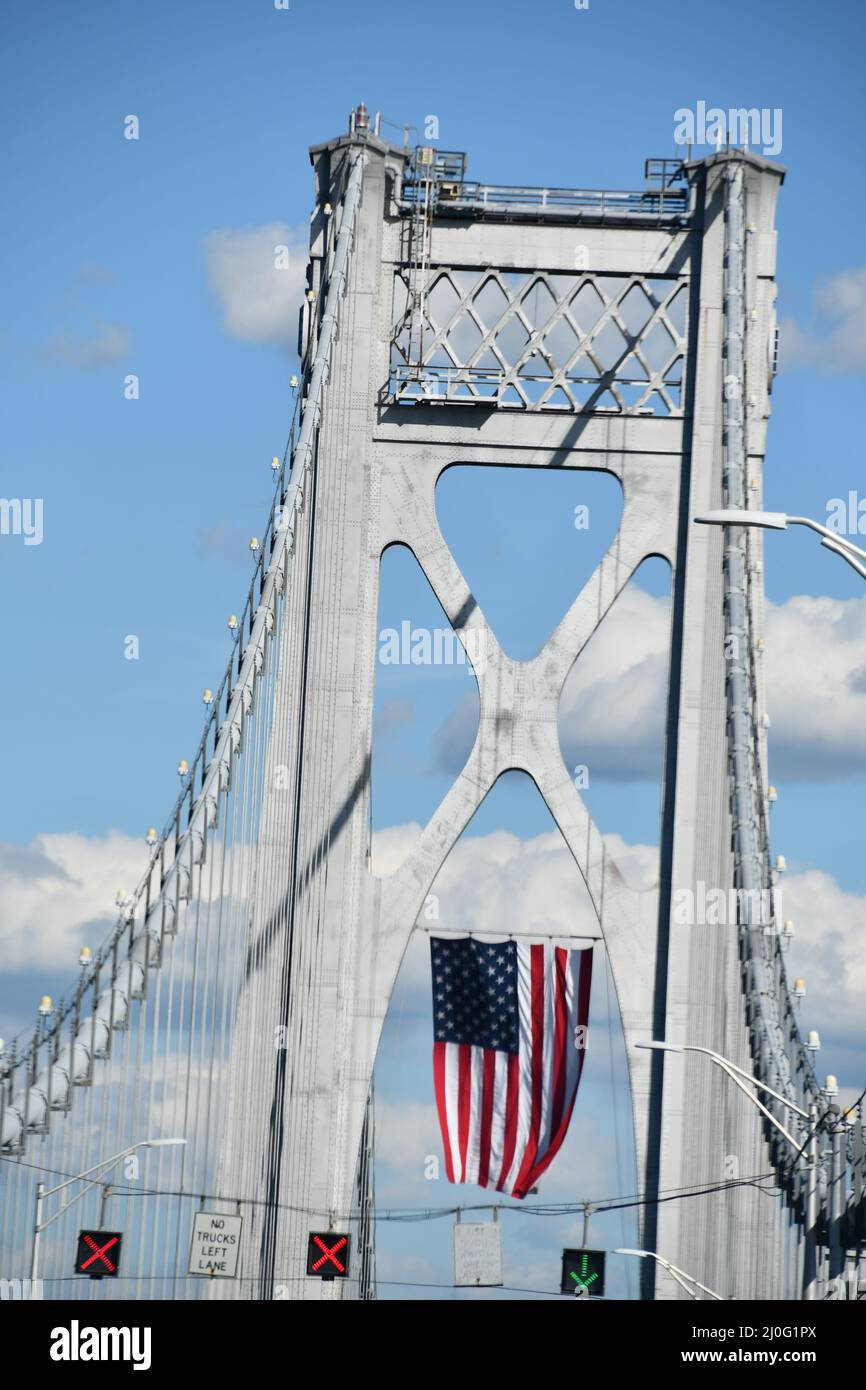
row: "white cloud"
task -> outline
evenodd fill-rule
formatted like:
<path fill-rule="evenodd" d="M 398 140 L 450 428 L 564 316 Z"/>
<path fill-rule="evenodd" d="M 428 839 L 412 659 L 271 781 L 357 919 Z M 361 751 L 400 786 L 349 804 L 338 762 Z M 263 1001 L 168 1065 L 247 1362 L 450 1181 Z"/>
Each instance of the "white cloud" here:
<path fill-rule="evenodd" d="M 623 591 L 571 671 L 564 687 L 560 709 L 560 737 L 568 766 L 587 764 L 591 777 L 660 777 L 669 657 L 669 600 L 651 596 L 632 584 Z"/>
<path fill-rule="evenodd" d="M 65 331 L 58 334 L 41 349 L 41 355 L 50 362 L 84 371 L 93 370 L 118 364 L 128 357 L 132 346 L 132 332 L 126 325 L 100 322 L 94 322 L 91 336 L 76 335 Z"/>
<path fill-rule="evenodd" d="M 866 267 L 844 271 L 818 280 L 813 290 L 813 320 L 811 328 L 803 329 L 791 318 L 784 319 L 780 325 L 780 365 L 784 370 L 802 367 L 814 367 L 823 372 L 841 374 L 866 372 Z"/>
<path fill-rule="evenodd" d="M 439 1124 L 435 1105 L 404 1101 L 395 1103 L 376 1098 L 376 1129 L 377 1149 L 394 1174 L 404 1179 L 428 1181 L 424 1178 L 424 1156 L 429 1155 L 440 1155 L 441 1148 Z"/>
<path fill-rule="evenodd" d="M 579 871 L 558 830 L 525 839 L 504 830 L 459 839 L 430 890 L 439 916 L 430 920 L 422 909 L 418 924 L 432 932 L 472 932 L 502 937 L 522 929 L 544 936 L 594 938 L 600 934 L 595 912 Z M 638 844 L 629 845 L 616 834 L 604 837 L 612 856 L 627 882 L 642 894 L 641 913 L 650 921 L 655 915 L 658 854 L 656 847 Z M 400 1005 L 408 1011 L 425 1014 L 429 1008 L 429 947 L 427 930 L 414 932 L 401 969 L 401 985 L 406 991 Z M 374 873 L 384 876 L 394 872 L 416 844 L 422 828 L 414 823 L 376 832 L 373 842 Z"/>
<path fill-rule="evenodd" d="M 203 248 L 210 285 L 222 308 L 224 326 L 229 336 L 241 341 L 276 345 L 294 349 L 298 322 L 298 311 L 303 296 L 308 255 L 308 233 L 306 229 L 293 229 L 283 222 L 272 222 L 262 226 L 214 231 L 203 238 Z M 277 266 L 279 248 L 288 247 L 288 264 L 284 269 Z"/>
<path fill-rule="evenodd" d="M 468 929 L 505 936 L 519 924 L 529 925 L 540 934 L 597 935 L 591 903 L 578 870 L 557 830 L 526 840 L 504 830 L 460 839 L 436 879 L 432 892 L 438 900 L 438 919 L 423 921 L 433 929 L 456 930 Z M 390 873 L 405 859 L 421 831 L 415 824 L 383 830 L 374 837 L 373 864 L 376 874 Z"/>
<path fill-rule="evenodd" d="M 866 598 L 845 600 L 796 595 L 782 604 L 766 603 L 764 662 L 766 670 L 770 768 L 773 778 L 807 780 L 864 775 L 866 764 Z M 560 737 L 568 765 L 588 764 L 591 777 L 655 777 L 659 775 L 668 665 L 668 602 L 639 591 L 626 589 L 566 681 L 560 712 Z"/>
<path fill-rule="evenodd" d="M 136 884 L 147 854 L 139 839 L 111 832 L 98 838 L 75 834 L 45 834 L 26 846 L 0 846 L 0 949 L 7 975 L 38 970 L 45 973 L 48 990 L 59 990 L 75 976 L 78 950 L 84 942 L 96 948 L 116 920 L 115 892 Z M 472 931 L 500 936 L 527 925 L 541 935 L 594 936 L 598 931 L 593 910 L 576 867 L 557 830 L 524 840 L 504 830 L 459 840 L 432 889 L 438 900 L 438 918 L 427 923 L 431 930 Z M 789 975 L 806 977 L 808 992 L 802 1008 L 803 1029 L 818 1028 L 831 1047 L 853 1055 L 866 1047 L 862 1001 L 866 991 L 866 958 L 861 950 L 866 896 L 845 892 L 829 874 L 815 869 L 789 873 L 783 882 L 785 916 L 796 920 L 796 933 L 789 957 Z M 429 946 L 426 932 L 414 933 L 400 977 L 401 1004 L 410 1027 L 412 1017 L 425 1017 L 429 1008 Z M 657 852 L 652 846 L 629 844 L 612 834 L 605 841 L 628 882 L 645 895 L 641 910 L 653 915 Z M 401 864 L 422 831 L 417 824 L 380 830 L 374 837 L 375 872 L 390 873 Z M 416 1130 L 431 1130 L 433 1119 L 418 1112 Z"/>
<path fill-rule="evenodd" d="M 118 889 L 132 890 L 146 866 L 146 852 L 141 841 L 112 830 L 100 838 L 71 833 L 56 833 L 37 836 L 29 847 L 0 846 L 0 950 L 6 971 L 40 968 L 62 970 L 65 961 L 70 979 L 74 976 L 80 945 L 97 946 L 117 919 L 115 896 Z"/>
<path fill-rule="evenodd" d="M 425 924 L 435 933 L 439 928 L 503 935 L 528 922 L 541 934 L 596 935 L 599 929 L 574 862 L 557 831 L 523 840 L 507 831 L 459 840 L 433 887 L 439 905 L 439 919 Z M 816 1027 L 837 1056 L 844 1054 L 856 1066 L 856 1054 L 866 1052 L 866 1027 L 862 1002 L 866 992 L 866 960 L 862 948 L 866 896 L 844 891 L 828 873 L 813 870 L 789 873 L 783 881 L 783 915 L 796 921 L 796 932 L 788 962 L 790 980 L 803 975 L 809 989 L 801 1011 L 803 1032 Z M 652 846 L 628 844 L 617 835 L 604 837 L 613 858 L 629 884 L 642 893 L 641 912 L 650 920 L 656 912 L 657 850 Z M 400 975 L 400 1006 L 407 1016 L 426 1017 L 429 1004 L 429 947 L 426 932 L 417 931 L 410 942 Z M 377 873 L 394 872 L 415 844 L 422 828 L 412 824 L 378 832 L 374 838 L 374 865 Z"/>
<path fill-rule="evenodd" d="M 804 978 L 808 992 L 800 1007 L 802 1032 L 817 1028 L 825 1044 L 831 1043 L 835 1051 L 853 1052 L 852 1065 L 860 1066 L 857 1074 L 843 1077 L 861 1088 L 866 1079 L 863 1074 L 863 1055 L 866 1050 L 866 1025 L 863 1002 L 866 997 L 866 957 L 863 950 L 863 933 L 866 920 L 866 895 L 845 892 L 829 874 L 815 869 L 787 875 L 783 882 L 784 916 L 795 921 L 795 935 L 789 951 L 787 966 L 790 983 L 798 976 Z M 815 1066 L 821 1079 L 824 1073 L 819 1056 Z"/>
<path fill-rule="evenodd" d="M 618 835 L 611 833 L 603 837 L 610 854 L 627 883 L 639 893 L 653 893 L 657 887 L 659 867 L 658 852 L 657 847 L 637 843 L 629 844 Z"/>
<path fill-rule="evenodd" d="M 866 764 L 866 599 L 839 600 L 823 597 L 796 596 L 779 605 L 767 603 L 765 652 L 768 711 L 770 715 L 769 754 L 771 775 L 805 780 L 864 775 Z"/>
<path fill-rule="evenodd" d="M 371 862 L 374 874 L 384 878 L 396 871 L 416 844 L 420 836 L 422 828 L 417 822 L 389 827 L 374 832 L 373 836 Z"/>

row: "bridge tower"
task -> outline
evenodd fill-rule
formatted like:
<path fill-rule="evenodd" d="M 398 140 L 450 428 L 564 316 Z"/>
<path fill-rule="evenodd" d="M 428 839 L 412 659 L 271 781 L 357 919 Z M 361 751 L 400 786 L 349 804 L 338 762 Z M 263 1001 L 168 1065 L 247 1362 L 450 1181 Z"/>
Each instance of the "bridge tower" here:
<path fill-rule="evenodd" d="M 312 149 L 316 194 L 301 332 L 303 372 L 289 447 L 275 469 L 275 511 L 252 547 L 255 573 L 243 608 L 229 619 L 233 649 L 193 757 L 178 764 L 182 790 L 163 832 L 148 831 L 148 862 L 135 892 L 118 894 L 118 921 L 60 1006 L 45 1000 L 34 1027 L 0 1056 L 0 1144 L 4 1160 L 0 1240 L 6 1269 L 64 1279 L 67 1229 L 120 1160 L 142 1151 L 147 1187 L 125 1184 L 110 1200 L 125 1203 L 123 1296 L 309 1299 L 374 1296 L 371 1086 L 382 1026 L 409 938 L 442 864 L 498 777 L 515 768 L 532 777 L 587 885 L 610 962 L 628 1058 L 641 1205 L 641 1244 L 728 1298 L 792 1298 L 859 1269 L 850 1254 L 865 1238 L 863 1113 L 843 1118 L 817 1084 L 788 990 L 769 845 L 760 532 L 730 525 L 720 532 L 693 523 L 706 510 L 759 508 L 775 353 L 775 203 L 784 170 L 744 151 L 687 163 L 647 160 L 644 188 L 631 192 L 493 186 L 468 180 L 463 153 L 389 145 L 360 106 L 346 135 Z M 642 561 L 654 555 L 670 564 L 672 593 L 657 906 L 626 883 L 562 761 L 557 716 L 564 682 Z M 536 657 L 518 662 L 504 653 L 442 536 L 434 504 L 437 478 L 456 465 L 533 469 L 604 470 L 622 485 L 621 525 L 600 562 Z M 480 726 L 464 766 L 401 866 L 386 879 L 371 874 L 370 783 L 381 555 L 398 542 L 412 550 L 473 665 L 480 697 Z M 237 1270 L 189 1268 L 194 1212 L 243 1217 Z M 307 1238 L 345 1226 L 351 1238 L 349 1278 L 325 1282 L 306 1276 Z M 41 1247 L 26 1214 L 43 1209 L 44 1173 L 80 1174 L 82 1206 L 45 1216 L 57 1235 Z M 642 1262 L 643 1297 L 682 1298 L 684 1289 L 654 1262 Z M 740 1077 L 714 1064 L 707 1051 L 742 1069 Z"/>
<path fill-rule="evenodd" d="M 710 1285 L 737 1297 L 790 1295 L 781 1247 L 798 1236 L 771 1197 L 728 1180 L 771 1167 L 758 1112 L 710 1063 L 636 1049 L 651 1039 L 701 1044 L 750 1069 L 761 1057 L 780 1083 L 774 1027 L 753 1006 L 777 949 L 747 921 L 720 926 L 678 921 L 676 891 L 742 886 L 743 836 L 767 879 L 762 677 L 756 652 L 761 629 L 760 542 L 752 538 L 737 574 L 720 535 L 691 524 L 693 515 L 741 495 L 759 507 L 774 346 L 775 203 L 783 169 L 733 150 L 684 166 L 649 160 L 645 188 L 633 194 L 493 187 L 467 181 L 463 154 L 392 147 L 372 130 L 361 107 L 348 135 L 311 149 L 317 190 L 303 325 L 305 425 L 293 474 L 304 500 L 292 522 L 293 568 L 303 599 L 283 611 L 259 841 L 255 925 L 233 1045 L 221 1191 L 258 1190 L 270 1205 L 253 1218 L 240 1272 L 262 1296 L 339 1297 L 354 1286 L 303 1279 L 307 1232 L 356 1203 L 359 1153 L 378 1040 L 403 953 L 437 871 L 494 782 L 507 769 L 531 775 L 589 886 L 609 954 L 628 1050 L 640 1184 L 646 1195 L 641 1240 Z M 671 566 L 673 593 L 658 919 L 646 921 L 571 782 L 557 739 L 557 704 L 566 676 L 642 559 L 663 556 Z M 452 464 L 605 470 L 621 481 L 622 523 L 600 565 L 534 661 L 512 661 L 502 652 L 440 533 L 434 502 L 436 479 Z M 396 541 L 410 547 L 469 654 L 479 651 L 480 730 L 465 766 L 398 873 L 383 881 L 370 874 L 370 785 L 380 557 Z M 737 637 L 747 708 L 732 707 L 730 586 L 742 600 Z M 734 778 L 734 734 L 746 720 L 748 796 Z M 656 1195 L 686 1188 L 723 1189 L 657 1206 Z M 263 1050 L 260 1038 L 277 1024 L 284 1046 Z M 679 1296 L 678 1287 L 661 1273 L 657 1296 Z"/>

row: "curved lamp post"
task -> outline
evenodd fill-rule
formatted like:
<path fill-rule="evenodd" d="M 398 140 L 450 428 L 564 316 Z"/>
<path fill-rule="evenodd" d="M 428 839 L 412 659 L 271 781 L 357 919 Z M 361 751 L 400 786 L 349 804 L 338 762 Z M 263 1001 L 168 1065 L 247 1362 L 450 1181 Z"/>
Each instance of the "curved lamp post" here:
<path fill-rule="evenodd" d="M 710 1289 L 692 1276 L 675 1266 L 663 1257 L 654 1252 L 636 1249 L 624 1248 L 617 1248 L 612 1253 L 622 1255 L 653 1259 L 669 1272 L 678 1284 L 683 1287 L 692 1299 L 697 1300 L 697 1294 L 694 1289 L 699 1289 L 716 1301 L 724 1301 L 721 1295 Z M 693 1284 L 694 1288 L 688 1286 Z"/>
<path fill-rule="evenodd" d="M 140 1148 L 165 1147 L 187 1144 L 186 1138 L 149 1139 L 133 1144 L 116 1154 L 102 1160 L 88 1169 L 47 1190 L 41 1180 L 37 1185 L 30 1278 L 33 1282 L 37 1277 L 40 1234 L 69 1209 L 90 1187 L 98 1185 L 107 1174 L 101 1171 L 97 1177 L 89 1176 L 99 1169 L 108 1170 L 129 1154 Z M 47 1198 L 83 1179 L 88 1179 L 81 1191 L 46 1220 L 42 1220 L 43 1202 Z"/>
<path fill-rule="evenodd" d="M 636 1047 L 676 1053 L 695 1052 L 705 1055 L 727 1075 L 786 1140 L 795 1152 L 795 1160 L 803 1156 L 808 1146 L 807 1163 L 808 1178 L 807 1199 L 807 1237 L 809 1253 L 804 1280 L 804 1299 L 810 1301 L 816 1298 L 816 1275 L 814 1253 L 815 1232 L 818 1210 L 818 1176 L 817 1111 L 808 1112 L 723 1056 L 704 1046 L 651 1041 L 647 1043 L 635 1043 Z M 749 1088 L 749 1085 L 765 1092 L 806 1121 L 810 1126 L 805 1144 L 798 1142 Z"/>
<path fill-rule="evenodd" d="M 866 561 L 866 551 L 845 538 L 831 531 L 824 525 L 810 518 L 788 515 L 784 513 L 735 509 L 721 509 L 697 515 L 692 519 L 697 523 L 722 526 L 728 525 L 783 530 L 790 525 L 802 525 L 820 534 L 822 538 L 821 543 L 827 549 L 840 556 L 866 580 L 866 568 L 861 561 Z"/>

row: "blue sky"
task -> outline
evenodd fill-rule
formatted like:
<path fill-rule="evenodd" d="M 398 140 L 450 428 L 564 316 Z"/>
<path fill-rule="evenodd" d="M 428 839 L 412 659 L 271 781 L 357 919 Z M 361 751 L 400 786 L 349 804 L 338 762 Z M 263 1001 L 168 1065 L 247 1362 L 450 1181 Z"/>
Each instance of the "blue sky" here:
<path fill-rule="evenodd" d="M 858 4 L 789 4 L 692 6 L 687 27 L 679 4 L 597 3 L 584 13 L 559 0 L 533 7 L 533 43 L 518 42 L 529 9 L 520 3 L 442 4 L 423 21 L 399 4 L 293 3 L 287 13 L 266 4 L 192 3 L 124 7 L 96 2 L 88 7 L 87 23 L 62 3 L 17 8 L 4 16 L 2 119 L 16 131 L 2 154 L 4 187 L 18 191 L 5 217 L 3 494 L 45 497 L 46 540 L 41 547 L 5 544 L 0 551 L 4 587 L 15 592 L 15 665 L 27 678 L 26 710 L 21 708 L 19 676 L 5 684 L 3 714 L 22 734 L 7 751 L 1 834 L 16 843 L 48 829 L 140 831 L 162 818 L 174 792 L 174 767 L 198 732 L 200 690 L 215 682 L 227 656 L 226 616 L 236 608 L 249 570 L 246 539 L 261 527 L 270 494 L 269 459 L 286 441 L 292 360 L 276 347 L 228 338 L 208 283 L 202 241 L 210 232 L 280 221 L 302 228 L 312 201 L 307 145 L 338 133 L 357 99 L 402 123 L 439 115 L 442 145 L 468 149 L 471 173 L 489 181 L 639 187 L 647 154 L 673 154 L 673 111 L 697 101 L 783 108 L 783 161 L 791 168 L 780 201 L 780 309 L 807 324 L 814 279 L 859 265 L 864 188 L 850 177 L 849 149 L 862 109 L 857 66 L 865 20 Z M 770 440 L 767 503 L 823 515 L 827 499 L 857 485 L 854 419 L 863 401 L 864 379 L 800 371 L 777 382 Z M 767 592 L 776 599 L 797 591 L 852 597 L 857 579 L 794 534 L 771 544 Z M 124 328 L 129 347 L 102 368 L 64 362 L 63 347 L 82 358 L 105 324 Z M 121 385 L 128 371 L 141 376 L 141 399 L 125 401 Z M 141 118 L 141 140 L 122 139 L 122 121 L 130 111 Z M 141 660 L 123 660 L 123 637 L 140 636 Z M 812 61 L 819 34 L 823 62 Z"/>
<path fill-rule="evenodd" d="M 779 200 L 779 311 L 790 350 L 774 390 L 766 478 L 766 505 L 824 518 L 829 499 L 866 486 L 859 425 L 866 402 L 864 186 L 851 158 L 865 122 L 862 74 L 866 13 L 858 0 L 732 0 L 727 4 L 593 0 L 585 13 L 566 0 L 351 4 L 346 0 L 292 0 L 286 12 L 263 0 L 155 0 L 140 7 L 90 0 L 85 10 L 53 1 L 5 7 L 0 23 L 3 220 L 0 495 L 44 498 L 44 543 L 0 536 L 0 580 L 8 623 L 0 711 L 4 739 L 0 871 L 26 880 L 30 841 L 39 835 L 142 836 L 150 824 L 162 825 L 177 791 L 176 760 L 190 756 L 202 724 L 201 690 L 218 684 L 229 651 L 226 616 L 240 608 L 250 572 L 247 538 L 261 531 L 271 495 L 270 456 L 284 452 L 295 350 L 284 325 L 237 323 L 220 251 L 261 227 L 284 223 L 293 248 L 302 247 L 313 194 L 307 147 L 342 132 L 358 100 L 402 126 L 438 116 L 441 147 L 468 150 L 470 176 L 490 182 L 640 188 L 646 156 L 673 155 L 674 112 L 696 104 L 781 108 L 786 179 Z M 845 970 L 866 887 L 861 821 L 866 745 L 856 649 L 866 633 L 862 581 L 796 531 L 767 541 L 766 590 L 777 610 L 766 660 L 779 694 L 770 769 L 781 793 L 773 812 L 774 847 L 786 853 L 804 904 L 831 899 L 845 939 L 828 943 L 833 967 Z M 519 656 L 538 646 L 608 542 L 619 504 L 609 479 L 556 476 L 531 494 L 514 475 L 509 486 L 444 478 L 438 498 L 443 527 L 494 625 Z M 447 786 L 475 682 L 461 671 L 383 674 L 377 707 L 391 701 L 374 768 L 374 822 L 378 829 L 427 818 Z M 588 800 L 603 830 L 651 847 L 658 820 L 652 712 L 641 716 L 637 760 L 606 750 Z M 434 621 L 435 604 L 407 557 L 388 556 L 380 619 Z M 38 956 L 0 991 L 0 1022 L 7 1035 L 25 1022 L 21 999 L 62 988 L 72 963 Z M 521 788 L 507 784 L 471 829 L 533 838 L 548 829 L 545 814 Z M 841 1024 L 823 1067 L 863 1084 L 862 1038 Z M 533 575 L 533 611 L 514 605 L 516 572 Z M 576 503 L 590 502 L 594 525 L 581 536 L 569 521 Z M 827 742 L 807 738 L 797 681 Z M 663 604 L 664 575 L 638 578 L 649 599 Z M 123 399 L 126 374 L 140 377 L 140 400 Z M 140 140 L 122 138 L 127 114 L 140 117 Z M 830 972 L 820 942 L 802 959 Z M 124 659 L 124 637 L 139 637 L 139 660 Z M 790 607 L 804 596 L 827 601 L 819 610 Z M 601 1099 L 588 1103 L 587 1123 L 599 1122 Z M 3 935 L 23 929 L 7 914 Z"/>

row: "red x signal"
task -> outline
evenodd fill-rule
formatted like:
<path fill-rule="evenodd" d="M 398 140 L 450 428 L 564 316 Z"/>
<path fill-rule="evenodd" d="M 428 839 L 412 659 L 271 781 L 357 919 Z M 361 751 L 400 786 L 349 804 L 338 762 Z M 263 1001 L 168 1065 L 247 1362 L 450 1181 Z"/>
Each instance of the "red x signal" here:
<path fill-rule="evenodd" d="M 118 1242 L 118 1236 L 113 1236 L 100 1248 L 88 1233 L 83 1233 L 83 1240 L 94 1253 L 85 1261 L 81 1264 L 80 1269 L 82 1273 L 98 1258 L 110 1273 L 114 1273 L 116 1268 L 115 1264 L 104 1253 Z"/>
<path fill-rule="evenodd" d="M 324 1253 L 311 1266 L 312 1272 L 318 1272 L 321 1267 L 329 1261 L 333 1263 L 341 1275 L 345 1273 L 345 1266 L 336 1259 L 336 1252 L 342 1249 L 347 1243 L 347 1238 L 343 1235 L 330 1249 L 318 1235 L 313 1235 L 313 1241 Z"/>
<path fill-rule="evenodd" d="M 349 1234 L 332 1230 L 317 1232 L 309 1232 L 307 1243 L 306 1273 L 308 1277 L 317 1277 L 324 1280 L 349 1277 L 350 1253 L 351 1242 Z"/>

